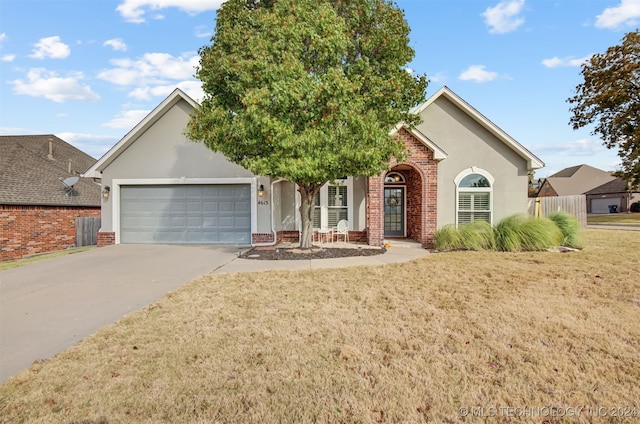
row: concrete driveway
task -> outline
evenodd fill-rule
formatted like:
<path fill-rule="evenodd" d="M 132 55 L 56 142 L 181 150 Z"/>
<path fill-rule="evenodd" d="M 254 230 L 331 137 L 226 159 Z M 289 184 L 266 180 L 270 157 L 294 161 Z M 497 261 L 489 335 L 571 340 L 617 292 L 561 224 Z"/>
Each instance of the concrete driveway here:
<path fill-rule="evenodd" d="M 0 383 L 29 366 L 36 360 L 49 358 L 73 345 L 102 327 L 118 320 L 127 314 L 151 304 L 169 292 L 198 276 L 213 272 L 236 258 L 239 250 L 234 246 L 115 245 L 45 260 L 9 270 L 0 271 Z"/>

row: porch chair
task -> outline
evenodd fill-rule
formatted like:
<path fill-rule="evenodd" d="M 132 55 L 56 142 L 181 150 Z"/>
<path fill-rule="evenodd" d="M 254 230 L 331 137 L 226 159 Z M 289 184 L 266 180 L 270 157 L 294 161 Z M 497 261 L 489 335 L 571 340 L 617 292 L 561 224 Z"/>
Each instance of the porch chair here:
<path fill-rule="evenodd" d="M 345 242 L 349 242 L 348 225 L 348 221 L 346 220 L 340 220 L 337 225 L 334 229 L 333 233 L 335 234 L 337 240 L 340 235 L 344 236 L 344 240 Z"/>

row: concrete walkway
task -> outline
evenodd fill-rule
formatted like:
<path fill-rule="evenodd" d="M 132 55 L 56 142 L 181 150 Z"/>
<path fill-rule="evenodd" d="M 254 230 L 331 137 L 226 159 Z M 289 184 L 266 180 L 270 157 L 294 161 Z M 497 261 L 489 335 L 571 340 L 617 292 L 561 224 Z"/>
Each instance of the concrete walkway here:
<path fill-rule="evenodd" d="M 226 246 L 122 245 L 105 247 L 40 261 L 0 272 L 0 383 L 26 368 L 36 360 L 50 358 L 107 325 L 117 321 L 127 314 L 152 304 L 169 292 L 201 275 L 272 270 L 302 270 L 367 265 L 371 266 L 407 261 L 425 256 L 429 253 L 417 244 L 393 241 L 390 249 L 383 255 L 330 259 L 273 261 L 238 258 L 238 248 Z"/>

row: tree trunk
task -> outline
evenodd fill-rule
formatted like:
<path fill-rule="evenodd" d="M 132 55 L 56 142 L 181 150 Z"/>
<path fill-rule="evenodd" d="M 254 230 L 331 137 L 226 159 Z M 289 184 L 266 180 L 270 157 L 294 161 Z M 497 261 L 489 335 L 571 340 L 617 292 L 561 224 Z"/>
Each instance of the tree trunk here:
<path fill-rule="evenodd" d="M 323 184 L 317 186 L 313 184 L 307 185 L 297 183 L 301 197 L 301 202 L 300 209 L 301 221 L 300 248 L 303 249 L 308 249 L 312 247 L 313 227 L 313 220 L 314 202 L 316 194 L 322 185 Z"/>

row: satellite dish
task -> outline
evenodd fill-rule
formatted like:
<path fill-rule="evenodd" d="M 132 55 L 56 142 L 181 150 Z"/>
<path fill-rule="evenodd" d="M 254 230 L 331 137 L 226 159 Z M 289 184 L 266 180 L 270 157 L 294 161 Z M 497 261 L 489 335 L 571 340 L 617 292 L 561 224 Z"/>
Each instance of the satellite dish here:
<path fill-rule="evenodd" d="M 66 178 L 59 177 L 59 179 L 64 186 L 65 194 L 68 196 L 73 196 L 74 191 L 74 187 L 78 182 L 80 177 L 74 176 Z"/>

